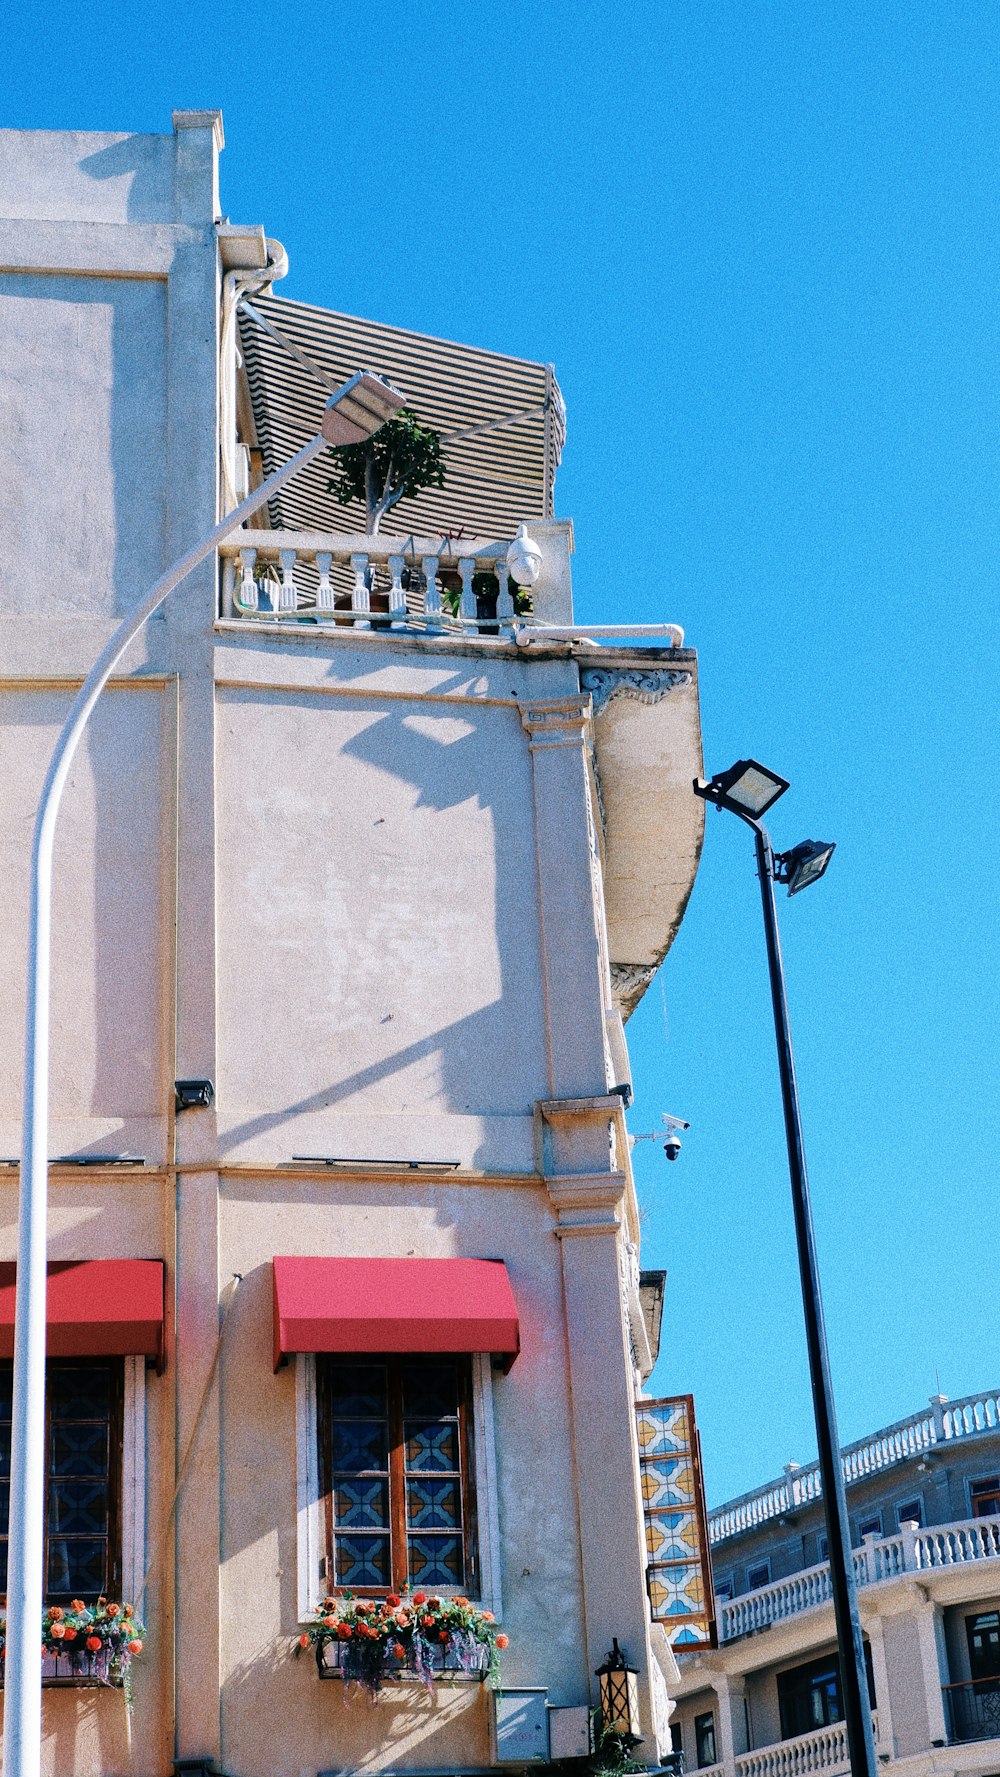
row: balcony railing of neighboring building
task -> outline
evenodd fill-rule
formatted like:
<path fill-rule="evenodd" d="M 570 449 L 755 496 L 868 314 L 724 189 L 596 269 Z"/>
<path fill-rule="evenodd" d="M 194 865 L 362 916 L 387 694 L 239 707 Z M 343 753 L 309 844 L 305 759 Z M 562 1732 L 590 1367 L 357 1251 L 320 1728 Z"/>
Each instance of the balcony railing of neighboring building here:
<path fill-rule="evenodd" d="M 951 1744 L 990 1739 L 1000 1739 L 1000 1679 L 989 1678 L 943 1687 L 946 1721 Z"/>
<path fill-rule="evenodd" d="M 352 627 L 420 628 L 443 632 L 511 633 L 515 621 L 531 624 L 531 597 L 512 581 L 507 565 L 508 539 L 408 538 L 403 550 L 398 537 L 379 538 L 345 533 L 242 531 L 220 548 L 223 567 L 223 616 L 273 621 L 315 621 Z"/>
<path fill-rule="evenodd" d="M 858 1586 L 864 1587 L 903 1575 L 989 1560 L 1000 1562 L 1000 1517 L 989 1517 L 922 1529 L 906 1528 L 887 1538 L 866 1537 L 863 1548 L 854 1552 L 854 1567 Z M 731 1600 L 717 1600 L 720 1641 L 731 1641 L 829 1602 L 833 1598 L 828 1562 L 798 1572 Z"/>
<path fill-rule="evenodd" d="M 900 1421 L 842 1450 L 841 1459 L 845 1481 L 848 1485 L 943 1444 L 961 1443 L 980 1434 L 1000 1432 L 1000 1390 L 991 1390 L 951 1402 L 936 1396 L 927 1410 Z M 818 1462 L 800 1467 L 791 1466 L 784 1476 L 723 1505 L 709 1514 L 709 1534 L 712 1545 L 785 1515 L 822 1497 Z"/>
<path fill-rule="evenodd" d="M 812 1777 L 812 1773 L 823 1772 L 828 1777 L 850 1772 L 846 1726 L 845 1722 L 840 1722 L 736 1756 L 732 1769 L 721 1763 L 699 1770 L 696 1777 L 753 1777 Z M 877 1743 L 878 1737 L 878 1715 L 873 1713 L 873 1724 Z"/>

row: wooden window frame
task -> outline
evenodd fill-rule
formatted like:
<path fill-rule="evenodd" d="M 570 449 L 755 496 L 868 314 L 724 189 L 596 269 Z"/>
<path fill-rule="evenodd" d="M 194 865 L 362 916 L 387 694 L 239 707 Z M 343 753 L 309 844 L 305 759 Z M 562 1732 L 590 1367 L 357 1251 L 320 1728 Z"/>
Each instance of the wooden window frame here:
<path fill-rule="evenodd" d="M 437 1361 L 455 1362 L 458 1383 L 459 1480 L 462 1512 L 461 1536 L 465 1577 L 462 1585 L 427 1587 L 436 1595 L 466 1595 L 475 1599 L 480 1583 L 477 1500 L 475 1487 L 476 1461 L 471 1358 L 462 1354 L 379 1353 L 349 1354 L 316 1354 L 316 1417 L 320 1517 L 323 1547 L 325 1595 L 335 1597 L 362 1590 L 365 1596 L 384 1597 L 390 1592 L 401 1594 L 409 1588 L 408 1537 L 406 1522 L 406 1479 L 402 1402 L 402 1368 L 424 1359 L 429 1365 Z M 333 1498 L 331 1380 L 334 1365 L 346 1362 L 386 1365 L 389 1445 L 388 1458 L 390 1585 L 352 1587 L 337 1583 Z"/>
<path fill-rule="evenodd" d="M 65 1370 L 107 1367 L 111 1375 L 108 1454 L 108 1528 L 105 1584 L 100 1594 L 114 1599 L 121 1596 L 123 1580 L 123 1516 L 125 1417 L 125 1360 L 113 1357 L 75 1358 L 50 1357 L 46 1363 L 45 1437 L 45 1504 L 43 1534 L 43 1602 L 47 1606 L 53 1597 L 48 1586 L 50 1533 L 49 1526 L 49 1490 L 53 1477 L 50 1471 L 51 1443 L 51 1416 L 48 1380 L 51 1366 Z M 3 1368 L 12 1370 L 11 1360 L 3 1360 Z"/>

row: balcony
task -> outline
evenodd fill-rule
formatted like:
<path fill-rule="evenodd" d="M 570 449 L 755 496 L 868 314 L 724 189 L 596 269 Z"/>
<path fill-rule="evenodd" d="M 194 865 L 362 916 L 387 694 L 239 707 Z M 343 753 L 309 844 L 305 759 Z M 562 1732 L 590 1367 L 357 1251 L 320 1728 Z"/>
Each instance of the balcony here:
<path fill-rule="evenodd" d="M 1000 1391 L 992 1390 L 951 1401 L 936 1396 L 926 1411 L 908 1417 L 842 1450 L 841 1461 L 846 1486 L 887 1469 L 898 1463 L 942 1446 L 968 1442 L 980 1434 L 995 1434 L 1000 1427 Z M 790 1470 L 783 1479 L 772 1481 L 728 1503 L 709 1514 L 709 1536 L 713 1548 L 727 1538 L 788 1515 L 822 1496 L 818 1462 Z"/>
<path fill-rule="evenodd" d="M 536 600 L 511 581 L 506 562 L 509 539 L 479 538 L 373 537 L 357 533 L 242 531 L 220 549 L 223 565 L 222 616 L 274 623 L 303 622 L 356 629 L 512 636 L 515 624 L 537 623 L 536 605 L 545 611 L 545 621 L 570 621 L 570 599 L 557 597 L 569 580 L 569 553 L 563 537 L 542 538 L 543 578 Z M 568 527 L 542 521 L 537 527 L 541 533 L 565 532 Z"/>
<path fill-rule="evenodd" d="M 915 1573 L 925 1575 L 963 1567 L 970 1563 L 997 1562 L 996 1583 L 1000 1588 L 1000 1517 L 965 1520 L 920 1530 L 903 1530 L 888 1538 L 866 1538 L 864 1547 L 853 1554 L 856 1583 L 862 1588 Z M 832 1601 L 829 1564 L 822 1563 L 732 1600 L 719 1600 L 719 1636 L 724 1644 L 784 1621 Z"/>
<path fill-rule="evenodd" d="M 846 1725 L 841 1722 L 736 1756 L 732 1769 L 720 1763 L 699 1772 L 699 1777 L 742 1777 L 812 1777 L 812 1773 L 823 1772 L 828 1777 L 850 1772 Z M 873 1725 L 877 1744 L 878 1736 L 878 1716 L 873 1713 Z"/>
<path fill-rule="evenodd" d="M 956 1744 L 995 1739 L 1000 1740 L 1000 1679 L 995 1677 L 943 1687 L 945 1714 L 950 1744 Z"/>

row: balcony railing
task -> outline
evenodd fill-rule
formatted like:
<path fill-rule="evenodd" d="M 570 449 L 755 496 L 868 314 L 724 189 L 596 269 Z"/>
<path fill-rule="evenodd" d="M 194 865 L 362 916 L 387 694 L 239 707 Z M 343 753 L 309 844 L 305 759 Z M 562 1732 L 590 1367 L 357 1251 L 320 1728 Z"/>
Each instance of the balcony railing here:
<path fill-rule="evenodd" d="M 1000 1739 L 1000 1677 L 942 1687 L 950 1743 L 961 1743 L 989 1739 Z"/>
<path fill-rule="evenodd" d="M 808 1777 L 821 1772 L 828 1777 L 850 1772 L 846 1726 L 843 1721 L 802 1735 L 787 1739 L 737 1756 L 732 1767 L 719 1763 L 699 1771 L 696 1777 Z M 872 1718 L 876 1741 L 878 1737 L 878 1717 L 874 1712 Z"/>
<path fill-rule="evenodd" d="M 846 1485 L 938 1446 L 964 1441 L 982 1433 L 1000 1431 L 1000 1391 L 991 1390 L 948 1403 L 936 1398 L 927 1410 L 900 1421 L 842 1450 L 841 1461 Z M 722 1506 L 709 1515 L 709 1534 L 712 1545 L 791 1512 L 822 1497 L 818 1463 L 788 1469 L 784 1478 L 770 1482 Z"/>
<path fill-rule="evenodd" d="M 987 1560 L 1000 1560 L 1000 1517 L 989 1517 L 916 1530 L 905 1530 L 886 1538 L 866 1537 L 864 1547 L 853 1554 L 855 1577 L 860 1588 L 903 1575 Z M 734 1599 L 718 1601 L 719 1635 L 724 1643 L 818 1607 L 832 1599 L 829 1563 L 821 1563 Z"/>
<path fill-rule="evenodd" d="M 511 580 L 506 561 L 509 540 L 409 538 L 403 550 L 398 539 L 346 534 L 243 530 L 220 547 L 223 569 L 222 607 L 224 616 L 273 621 L 307 621 L 358 628 L 419 629 L 441 632 L 511 633 L 515 620 L 531 623 L 530 601 Z"/>

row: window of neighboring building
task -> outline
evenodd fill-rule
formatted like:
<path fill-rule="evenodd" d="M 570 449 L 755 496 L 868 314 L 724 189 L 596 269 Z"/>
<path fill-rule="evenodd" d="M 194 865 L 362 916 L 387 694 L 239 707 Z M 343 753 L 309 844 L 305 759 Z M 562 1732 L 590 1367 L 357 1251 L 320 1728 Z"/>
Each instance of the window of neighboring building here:
<path fill-rule="evenodd" d="M 698 1769 L 713 1765 L 717 1762 L 715 1726 L 714 1717 L 710 1711 L 695 1717 L 694 1728 L 696 1747 L 696 1761 Z"/>
<path fill-rule="evenodd" d="M 769 1559 L 747 1567 L 747 1590 L 752 1591 L 767 1586 L 771 1580 L 771 1567 Z"/>
<path fill-rule="evenodd" d="M 383 1358 L 324 1356 L 316 1364 L 321 1492 L 325 1508 L 328 1584 L 368 1593 L 400 1591 L 407 1586 L 435 1592 L 475 1592 L 477 1584 L 474 1506 L 470 1361 L 459 1357 L 388 1356 Z"/>
<path fill-rule="evenodd" d="M 882 1536 L 883 1527 L 881 1513 L 876 1513 L 858 1520 L 857 1533 L 859 1543 L 868 1535 Z"/>
<path fill-rule="evenodd" d="M 922 1499 L 918 1497 L 899 1504 L 896 1508 L 896 1515 L 897 1525 L 901 1525 L 905 1522 L 914 1522 L 919 1526 L 923 1526 L 923 1516 Z"/>
<path fill-rule="evenodd" d="M 671 1749 L 673 1753 L 683 1753 L 682 1731 L 679 1723 L 673 1721 L 670 1725 Z"/>
<path fill-rule="evenodd" d="M 121 1597 L 122 1586 L 121 1470 L 122 1466 L 124 1365 L 121 1359 L 86 1360 L 54 1359 L 46 1366 L 45 1491 L 45 1599 L 48 1604 L 66 1604 L 76 1596 L 93 1603 L 100 1596 Z M 12 1366 L 0 1365 L 0 1472 L 9 1477 L 11 1445 Z M 0 1592 L 6 1587 L 9 1483 L 4 1481 L 0 1501 Z"/>
<path fill-rule="evenodd" d="M 986 1689 L 990 1680 L 1000 1681 L 1000 1612 L 994 1611 L 965 1618 L 969 1651 L 971 1676 L 974 1681 L 979 1681 L 980 1688 Z"/>
<path fill-rule="evenodd" d="M 783 1739 L 810 1732 L 815 1728 L 833 1724 L 843 1719 L 843 1710 L 839 1663 L 836 1652 L 777 1675 L 777 1685 L 781 1734 Z M 866 1642 L 865 1653 L 870 1705 L 874 1708 L 874 1688 L 870 1650 Z"/>
<path fill-rule="evenodd" d="M 1000 1476 L 995 1475 L 970 1482 L 971 1515 L 975 1517 L 991 1516 L 1000 1514 Z"/>
<path fill-rule="evenodd" d="M 829 1538 L 825 1533 L 821 1533 L 818 1537 L 817 1541 L 819 1562 L 825 1562 L 829 1560 Z"/>
<path fill-rule="evenodd" d="M 734 1591 L 734 1582 L 731 1574 L 714 1580 L 715 1596 L 720 1599 L 728 1600 L 732 1599 Z"/>

